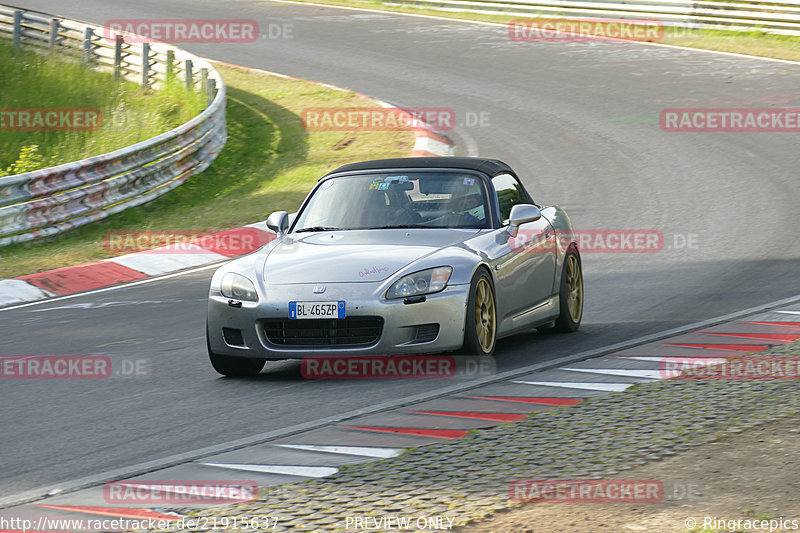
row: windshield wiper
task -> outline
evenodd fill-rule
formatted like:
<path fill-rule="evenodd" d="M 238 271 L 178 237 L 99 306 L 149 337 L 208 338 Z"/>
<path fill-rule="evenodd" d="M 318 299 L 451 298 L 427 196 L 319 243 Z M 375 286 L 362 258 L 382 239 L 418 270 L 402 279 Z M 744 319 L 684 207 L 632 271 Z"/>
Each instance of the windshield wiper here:
<path fill-rule="evenodd" d="M 412 228 L 436 228 L 436 226 L 432 226 L 424 224 L 398 224 L 394 225 L 386 225 L 373 228 L 371 229 L 391 229 Z"/>
<path fill-rule="evenodd" d="M 345 228 L 340 228 L 324 226 L 311 226 L 313 227 L 308 227 L 297 230 L 296 229 L 296 233 L 305 232 L 329 231 L 342 230 Z"/>

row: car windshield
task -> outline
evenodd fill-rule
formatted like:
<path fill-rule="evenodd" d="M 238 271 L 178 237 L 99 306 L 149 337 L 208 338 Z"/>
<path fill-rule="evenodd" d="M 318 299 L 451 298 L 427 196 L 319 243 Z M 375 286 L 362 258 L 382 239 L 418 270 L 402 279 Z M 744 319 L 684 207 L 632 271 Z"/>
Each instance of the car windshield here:
<path fill-rule="evenodd" d="M 488 212 L 485 189 L 481 179 L 473 175 L 441 172 L 407 172 L 403 173 L 375 173 L 328 178 L 316 189 L 306 205 L 299 214 L 294 228 L 294 232 L 369 229 L 414 228 L 488 228 Z"/>

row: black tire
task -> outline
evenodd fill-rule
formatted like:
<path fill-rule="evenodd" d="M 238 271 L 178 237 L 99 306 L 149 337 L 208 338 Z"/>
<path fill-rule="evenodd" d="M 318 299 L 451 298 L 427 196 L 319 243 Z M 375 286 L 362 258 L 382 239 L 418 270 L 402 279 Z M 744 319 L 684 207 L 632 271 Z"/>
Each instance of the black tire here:
<path fill-rule="evenodd" d="M 567 252 L 562 269 L 561 281 L 559 293 L 559 303 L 560 313 L 553 327 L 548 329 L 540 329 L 540 331 L 566 333 L 573 332 L 579 329 L 582 318 L 584 298 L 583 289 L 582 266 L 580 256 L 574 249 Z"/>
<path fill-rule="evenodd" d="M 206 329 L 206 336 L 208 353 L 212 366 L 219 374 L 230 377 L 250 377 L 258 375 L 265 365 L 266 359 L 254 358 L 234 357 L 216 353 L 211 350 L 208 331 L 208 326 Z"/>
<path fill-rule="evenodd" d="M 468 355 L 493 355 L 496 346 L 497 336 L 497 325 L 496 302 L 493 283 L 491 277 L 485 269 L 481 268 L 474 275 L 470 285 L 470 292 L 467 302 L 464 339 L 461 353 Z M 481 300 L 480 306 L 476 308 L 476 301 Z"/>

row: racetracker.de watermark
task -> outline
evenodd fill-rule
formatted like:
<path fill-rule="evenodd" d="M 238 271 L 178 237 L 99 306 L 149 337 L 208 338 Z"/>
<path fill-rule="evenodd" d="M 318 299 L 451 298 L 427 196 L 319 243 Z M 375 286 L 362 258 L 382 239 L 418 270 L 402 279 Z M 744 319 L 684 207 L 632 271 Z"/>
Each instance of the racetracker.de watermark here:
<path fill-rule="evenodd" d="M 660 117 L 660 128 L 666 132 L 800 132 L 800 108 L 669 108 L 661 110 Z"/>
<path fill-rule="evenodd" d="M 516 233 L 508 236 L 508 244 L 512 251 L 520 253 L 543 253 L 554 252 L 557 248 L 562 250 L 567 248 L 572 242 L 576 242 L 580 253 L 653 253 L 660 252 L 664 247 L 664 237 L 661 231 L 652 229 L 588 230 L 563 231 L 519 229 Z"/>
<path fill-rule="evenodd" d="M 256 41 L 260 38 L 258 21 L 250 19 L 214 19 L 202 20 L 180 19 L 115 19 L 105 22 L 103 30 L 103 35 L 107 42 L 115 42 L 117 35 L 121 35 L 126 43 L 150 43 L 160 41 L 175 43 L 251 43 Z"/>
<path fill-rule="evenodd" d="M 641 41 L 653 42 L 662 40 L 664 35 L 663 23 L 658 20 L 633 20 L 606 18 L 596 18 L 550 19 L 543 18 L 539 19 L 513 19 L 508 24 L 508 32 L 510 40 L 520 42 L 538 42 L 547 41 L 564 42 L 610 40 Z"/>
<path fill-rule="evenodd" d="M 224 504 L 254 502 L 258 497 L 258 485 L 253 481 L 239 481 L 235 480 L 217 481 L 160 481 L 118 481 L 106 483 L 103 488 L 103 494 L 106 502 L 112 504 L 129 504 L 142 505 L 165 504 Z"/>
<path fill-rule="evenodd" d="M 533 502 L 576 503 L 650 503 L 659 502 L 664 499 L 664 484 L 658 480 L 634 479 L 597 479 L 591 480 L 569 479 L 545 479 L 541 480 L 515 480 L 509 484 L 509 498 L 514 503 Z"/>
<path fill-rule="evenodd" d="M 266 243 L 268 238 L 265 233 L 253 228 L 244 227 L 220 232 L 212 232 L 193 230 L 157 230 L 126 232 L 122 231 L 114 231 L 106 233 L 103 240 L 103 246 L 106 251 L 115 254 L 131 253 L 146 251 L 150 253 L 183 254 L 206 254 L 210 251 L 224 251 L 226 255 L 232 256 L 250 253 Z"/>
<path fill-rule="evenodd" d="M 682 358 L 664 358 L 660 364 L 660 373 L 663 379 L 684 380 L 740 380 L 745 381 L 752 380 L 756 381 L 771 380 L 800 380 L 800 357 L 794 356 L 773 357 L 769 356 L 745 356 L 720 360 L 716 358 L 697 358 L 697 361 L 687 361 Z M 754 346 L 754 351 L 759 347 Z"/>
<path fill-rule="evenodd" d="M 136 377 L 151 374 L 150 358 L 140 358 L 117 357 L 113 359 L 108 356 L 39 356 L 0 356 L 0 379 L 104 379 L 112 377 Z"/>
<path fill-rule="evenodd" d="M 448 131 L 456 127 L 456 118 L 455 111 L 450 108 L 411 108 L 379 107 L 312 107 L 303 109 L 301 113 L 301 118 L 304 128 L 310 131 L 387 131 L 410 130 L 429 130 Z"/>
<path fill-rule="evenodd" d="M 96 108 L 69 108 L 34 107 L 30 108 L 0 108 L 0 131 L 92 131 L 100 129 L 103 123 L 101 110 Z"/>
<path fill-rule="evenodd" d="M 450 379 L 483 377 L 496 374 L 496 360 L 490 356 L 410 355 L 394 355 L 390 356 L 372 355 L 361 355 L 329 356 L 308 356 L 301 359 L 301 375 L 307 379 Z"/>

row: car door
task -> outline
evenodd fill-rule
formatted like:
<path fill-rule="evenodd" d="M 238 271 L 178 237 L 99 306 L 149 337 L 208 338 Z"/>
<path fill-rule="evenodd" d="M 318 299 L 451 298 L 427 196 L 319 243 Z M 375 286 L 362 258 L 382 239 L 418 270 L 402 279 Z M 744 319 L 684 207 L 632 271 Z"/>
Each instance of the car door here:
<path fill-rule="evenodd" d="M 508 233 L 502 251 L 495 264 L 496 291 L 505 303 L 502 307 L 508 311 L 503 319 L 512 318 L 521 325 L 527 322 L 527 313 L 545 304 L 552 297 L 555 269 L 555 236 L 549 221 L 543 216 L 538 220 L 521 225 L 515 236 Z M 509 174 L 500 174 L 491 179 L 494 187 L 504 231 L 508 232 L 508 219 L 512 206 L 519 204 L 531 204 L 532 200 L 517 179 Z"/>

